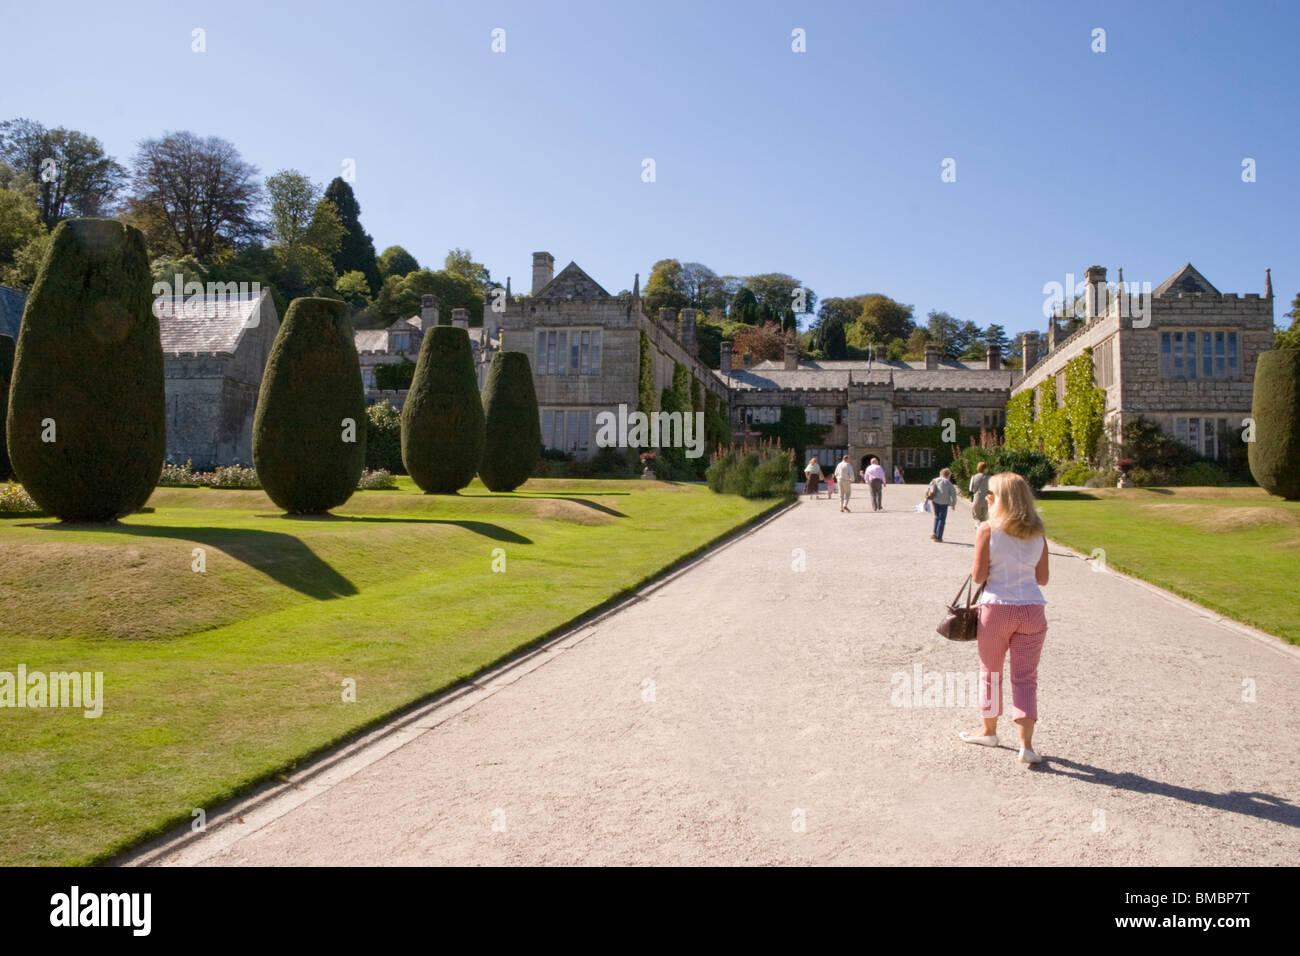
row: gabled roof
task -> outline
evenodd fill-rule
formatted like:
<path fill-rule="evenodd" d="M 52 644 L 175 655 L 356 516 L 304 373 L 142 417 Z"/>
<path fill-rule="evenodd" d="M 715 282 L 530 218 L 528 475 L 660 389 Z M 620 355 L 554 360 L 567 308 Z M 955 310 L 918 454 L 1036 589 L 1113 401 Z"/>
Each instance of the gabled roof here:
<path fill-rule="evenodd" d="M 157 305 L 163 353 L 212 352 L 232 354 L 236 351 L 245 330 L 258 327 L 266 310 L 274 316 L 274 308 L 268 290 L 262 290 L 259 295 L 243 298 L 236 296 L 193 296 L 188 299 L 161 297 Z"/>
<path fill-rule="evenodd" d="M 1189 263 L 1158 286 L 1152 294 L 1154 298 L 1166 295 L 1191 294 L 1205 294 L 1220 295 L 1219 291 Z"/>
<path fill-rule="evenodd" d="M 610 294 L 572 261 L 562 270 L 544 287 L 531 297 L 535 299 L 578 299 L 611 298 Z"/>
<path fill-rule="evenodd" d="M 26 293 L 6 287 L 0 286 L 0 335 L 6 335 L 17 339 L 21 319 L 27 297 Z"/>

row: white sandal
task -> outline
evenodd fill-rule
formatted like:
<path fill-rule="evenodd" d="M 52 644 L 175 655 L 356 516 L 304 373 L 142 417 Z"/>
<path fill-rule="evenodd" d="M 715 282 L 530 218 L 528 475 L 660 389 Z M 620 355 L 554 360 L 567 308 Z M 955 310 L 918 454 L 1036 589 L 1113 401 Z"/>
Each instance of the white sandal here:
<path fill-rule="evenodd" d="M 1021 747 L 1019 751 L 1018 760 L 1023 764 L 1027 766 L 1033 765 L 1041 762 L 1043 758 L 1030 748 Z"/>
<path fill-rule="evenodd" d="M 998 739 L 996 735 L 980 736 L 971 735 L 964 731 L 959 734 L 960 739 L 965 742 L 985 746 L 994 747 L 998 746 Z"/>

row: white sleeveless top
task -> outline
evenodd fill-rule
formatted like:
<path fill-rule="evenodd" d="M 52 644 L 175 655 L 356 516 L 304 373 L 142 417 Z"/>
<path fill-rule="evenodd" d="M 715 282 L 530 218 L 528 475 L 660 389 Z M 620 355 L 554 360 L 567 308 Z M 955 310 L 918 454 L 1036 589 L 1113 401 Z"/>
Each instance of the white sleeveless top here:
<path fill-rule="evenodd" d="M 1042 554 L 1044 543 L 1042 534 L 1026 540 L 1017 538 L 992 528 L 989 543 L 989 576 L 979 603 L 1027 605 L 1026 604 L 1046 604 L 1036 580 L 1036 566 Z"/>

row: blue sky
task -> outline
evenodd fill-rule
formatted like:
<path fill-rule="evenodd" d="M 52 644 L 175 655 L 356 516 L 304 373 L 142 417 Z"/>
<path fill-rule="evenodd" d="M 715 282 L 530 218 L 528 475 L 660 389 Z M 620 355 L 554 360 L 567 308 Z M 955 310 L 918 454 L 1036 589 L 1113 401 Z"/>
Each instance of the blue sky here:
<path fill-rule="evenodd" d="M 41 5 L 5 1 L 0 118 L 22 116 L 91 133 L 125 164 L 141 139 L 180 129 L 229 138 L 263 174 L 296 167 L 324 184 L 353 158 L 363 223 L 381 249 L 396 242 L 436 268 L 450 246 L 468 247 L 498 277 L 526 290 L 535 249 L 577 262 L 613 293 L 664 257 L 703 262 L 723 274 L 790 271 L 822 297 L 879 291 L 913 305 L 1016 331 L 1042 326 L 1043 285 L 1097 263 L 1154 286 L 1189 260 L 1224 292 L 1262 292 L 1265 266 L 1272 266 L 1278 322 L 1300 288 L 1300 68 L 1295 51 L 1300 3 L 456 3 L 136 3 L 127 11 L 80 0 Z M 956 182 L 940 182 L 943 159 L 956 160 Z M 190 50 L 195 27 L 206 30 L 206 53 Z M 806 31 L 806 53 L 791 52 L 793 29 Z M 641 181 L 644 158 L 656 160 L 656 182 Z M 492 53 L 492 31 L 505 29 L 506 52 Z M 1242 160 L 1256 161 L 1256 182 L 1242 182 Z M 1105 29 L 1106 53 L 1091 51 L 1095 28 Z"/>

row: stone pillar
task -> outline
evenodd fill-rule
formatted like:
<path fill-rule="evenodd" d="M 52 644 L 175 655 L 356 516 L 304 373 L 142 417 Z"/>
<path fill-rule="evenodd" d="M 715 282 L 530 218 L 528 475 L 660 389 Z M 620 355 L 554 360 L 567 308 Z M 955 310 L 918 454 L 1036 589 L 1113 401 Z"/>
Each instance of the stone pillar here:
<path fill-rule="evenodd" d="M 747 370 L 751 368 L 753 357 L 752 353 L 748 352 L 745 352 L 742 357 L 742 365 L 743 369 Z"/>
<path fill-rule="evenodd" d="M 784 348 L 784 371 L 796 371 L 798 367 L 798 346 L 787 343 Z"/>
<path fill-rule="evenodd" d="M 994 345 L 989 345 L 987 351 L 987 370 L 1001 370 L 1001 359 L 1000 346 Z"/>
<path fill-rule="evenodd" d="M 422 295 L 421 304 L 421 324 L 422 330 L 427 331 L 439 323 L 439 305 L 436 296 L 430 294 Z"/>
<path fill-rule="evenodd" d="M 469 326 L 468 315 L 467 309 L 463 308 L 456 308 L 452 310 L 452 326 L 468 330 Z"/>
<path fill-rule="evenodd" d="M 942 349 L 938 344 L 927 344 L 925 347 L 925 368 L 928 370 L 935 370 L 939 367 Z"/>
<path fill-rule="evenodd" d="M 667 329 L 671 330 L 676 328 L 676 319 L 673 310 L 667 307 L 663 307 L 659 310 L 658 317 L 659 324 Z"/>
<path fill-rule="evenodd" d="M 554 256 L 548 252 L 534 252 L 533 257 L 533 281 L 531 294 L 535 295 L 551 281 L 554 275 Z"/>
<path fill-rule="evenodd" d="M 1086 317 L 1089 321 L 1102 315 L 1103 301 L 1105 297 L 1105 289 L 1107 270 L 1100 266 L 1091 266 L 1086 270 L 1085 277 L 1086 284 L 1085 293 Z"/>
<path fill-rule="evenodd" d="M 1039 341 L 1037 333 L 1031 332 L 1024 335 L 1022 346 L 1023 350 L 1023 370 L 1027 372 L 1038 360 L 1039 352 Z"/>
<path fill-rule="evenodd" d="M 722 341 L 720 344 L 720 371 L 724 374 L 729 374 L 732 370 L 733 343 L 728 341 Z"/>
<path fill-rule="evenodd" d="M 681 343 L 690 355 L 694 356 L 698 355 L 698 346 L 696 338 L 697 311 L 692 308 L 683 308 L 680 313 L 679 338 Z"/>

